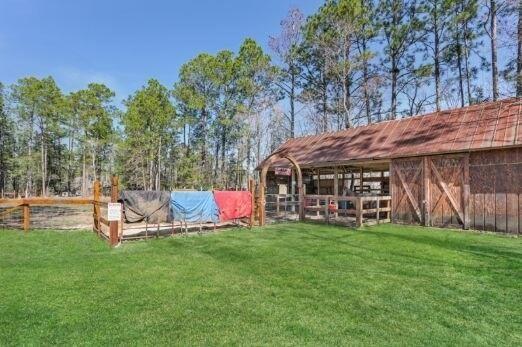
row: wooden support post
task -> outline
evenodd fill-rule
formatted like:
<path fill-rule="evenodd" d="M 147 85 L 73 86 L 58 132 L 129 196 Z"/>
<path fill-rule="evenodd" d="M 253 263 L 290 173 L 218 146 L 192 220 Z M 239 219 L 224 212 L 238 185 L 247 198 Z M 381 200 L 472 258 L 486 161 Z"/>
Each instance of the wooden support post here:
<path fill-rule="evenodd" d="M 249 180 L 248 185 L 251 196 L 251 210 L 249 222 L 249 226 L 252 227 L 254 223 L 255 203 L 255 181 L 251 178 L 249 178 Z"/>
<path fill-rule="evenodd" d="M 344 194 L 344 192 L 346 188 L 346 174 L 343 169 L 342 177 L 341 194 Z"/>
<path fill-rule="evenodd" d="M 320 195 L 321 194 L 320 189 L 320 169 L 317 169 L 317 195 Z"/>
<path fill-rule="evenodd" d="M 360 188 L 359 193 L 363 194 L 363 186 L 364 174 L 364 170 L 362 166 L 360 169 Z"/>
<path fill-rule="evenodd" d="M 376 203 L 376 219 L 378 225 L 380 222 L 380 198 L 378 197 L 375 199 L 377 200 Z"/>
<path fill-rule="evenodd" d="M 333 196 L 334 194 L 333 202 L 336 207 L 336 211 L 337 209 L 338 204 L 339 188 L 338 169 L 338 168 L 336 165 L 334 168 L 334 179 Z M 337 212 L 334 212 L 334 217 L 335 217 L 339 216 Z"/>
<path fill-rule="evenodd" d="M 431 226 L 431 212 L 430 183 L 431 185 L 430 176 L 431 171 L 430 164 L 430 158 L 426 156 L 423 159 L 423 217 L 423 222 L 424 226 Z"/>
<path fill-rule="evenodd" d="M 28 204 L 24 204 L 23 207 L 23 226 L 24 232 L 28 232 L 30 228 L 30 205 Z"/>
<path fill-rule="evenodd" d="M 291 196 L 290 202 L 291 200 L 291 209 L 290 209 L 292 213 L 295 213 L 295 202 L 296 188 L 299 189 L 299 187 L 296 187 L 297 181 L 295 177 L 297 175 L 297 171 L 294 169 L 292 169 L 291 174 L 291 178 L 290 182 L 291 186 L 290 192 Z M 285 207 L 285 214 L 286 212 L 286 205 Z M 286 203 L 286 198 L 285 201 Z"/>
<path fill-rule="evenodd" d="M 381 170 L 380 175 L 381 180 L 380 181 L 380 194 L 383 195 L 384 193 L 384 188 L 383 190 L 384 184 L 384 171 Z"/>
<path fill-rule="evenodd" d="M 280 212 L 280 196 L 278 193 L 276 196 L 276 215 L 279 216 Z"/>
<path fill-rule="evenodd" d="M 258 193 L 259 198 L 258 202 L 259 218 L 259 225 L 264 227 L 265 223 L 265 186 L 261 182 L 258 188 L 259 195 Z"/>
<path fill-rule="evenodd" d="M 329 223 L 329 198 L 326 198 L 325 201 L 324 210 L 324 214 L 325 222 L 328 223 Z"/>
<path fill-rule="evenodd" d="M 304 221 L 305 219 L 305 211 L 304 206 L 305 208 L 305 202 L 306 188 L 305 184 L 301 184 L 301 185 L 299 188 L 299 219 L 300 221 Z M 298 182 L 300 181 L 299 179 Z"/>
<path fill-rule="evenodd" d="M 110 245 L 113 246 L 117 245 L 119 241 L 118 236 L 118 221 L 111 221 L 110 224 L 109 237 Z M 111 202 L 115 204 L 118 200 L 118 177 L 116 176 L 112 176 L 111 181 Z"/>
<path fill-rule="evenodd" d="M 468 230 L 470 226 L 470 219 L 469 215 L 470 207 L 469 209 L 470 201 L 470 187 L 469 164 L 469 154 L 467 153 L 463 159 L 463 183 L 462 196 L 463 214 L 464 218 L 463 223 L 463 229 Z"/>
<path fill-rule="evenodd" d="M 93 185 L 93 231 L 95 231 L 98 235 L 101 233 L 101 229 L 100 216 L 101 216 L 99 203 L 100 201 L 101 183 L 97 180 L 96 180 Z"/>
<path fill-rule="evenodd" d="M 362 204 L 362 200 L 360 196 L 358 197 L 356 197 L 356 227 L 358 227 L 362 226 L 363 222 Z"/>

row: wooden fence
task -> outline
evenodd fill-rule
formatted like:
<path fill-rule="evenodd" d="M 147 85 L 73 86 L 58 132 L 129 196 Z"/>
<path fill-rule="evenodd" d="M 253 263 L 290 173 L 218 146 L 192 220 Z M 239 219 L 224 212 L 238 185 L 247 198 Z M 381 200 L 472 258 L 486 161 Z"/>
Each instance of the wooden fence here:
<path fill-rule="evenodd" d="M 324 195 L 305 195 L 305 213 L 310 212 L 315 213 L 315 220 L 320 219 L 322 215 L 325 222 L 330 223 L 334 222 L 342 216 L 348 217 L 348 222 L 353 220 L 355 226 L 369 225 L 390 222 L 391 218 L 391 196 L 346 196 Z"/>
<path fill-rule="evenodd" d="M 87 198 L 83 198 L 41 197 L 23 198 L 7 199 L 0 199 L 0 206 L 7 208 L 0 213 L 0 217 L 4 217 L 21 209 L 22 211 L 22 221 L 21 226 L 24 232 L 29 232 L 31 227 L 31 207 L 40 206 L 82 205 L 93 205 L 93 231 L 97 233 L 101 238 L 107 239 L 110 245 L 115 247 L 119 242 L 119 235 L 118 231 L 122 221 L 109 221 L 101 215 L 100 207 L 107 207 L 109 202 L 101 197 L 101 183 L 97 180 L 94 184 L 94 194 L 93 199 Z M 111 193 L 110 202 L 117 202 L 118 198 L 118 177 L 112 177 L 111 182 Z M 103 225 L 108 227 L 109 233 L 104 233 L 102 229 Z"/>

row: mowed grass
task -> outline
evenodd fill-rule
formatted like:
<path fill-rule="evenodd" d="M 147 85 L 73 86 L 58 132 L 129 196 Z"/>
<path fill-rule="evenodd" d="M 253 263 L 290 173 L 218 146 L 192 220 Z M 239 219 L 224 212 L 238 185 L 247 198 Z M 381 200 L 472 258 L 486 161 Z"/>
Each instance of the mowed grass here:
<path fill-rule="evenodd" d="M 263 228 L 233 230 L 200 236 L 171 238 L 129 243 L 113 250 L 90 232 L 35 231 L 25 235 L 17 231 L 0 231 L 0 345 L 44 344 L 135 345 L 149 344 L 190 345 L 334 345 L 370 344 L 397 345 L 522 345 L 522 243 L 520 239 L 498 236 L 393 225 L 386 225 L 358 230 L 314 224 L 276 224 Z"/>

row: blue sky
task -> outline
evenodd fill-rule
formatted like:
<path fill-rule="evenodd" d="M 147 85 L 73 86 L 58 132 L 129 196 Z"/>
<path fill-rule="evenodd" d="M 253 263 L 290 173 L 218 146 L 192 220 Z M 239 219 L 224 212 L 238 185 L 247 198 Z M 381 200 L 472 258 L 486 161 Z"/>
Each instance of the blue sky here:
<path fill-rule="evenodd" d="M 291 7 L 297 6 L 307 15 L 315 11 L 321 4 L 323 0 L 200 0 L 194 1 L 124 0 L 0 0 L 0 81 L 8 85 L 22 77 L 31 75 L 41 77 L 52 75 L 63 90 L 67 92 L 85 87 L 90 82 L 103 82 L 116 91 L 119 102 L 153 76 L 170 88 L 177 78 L 178 70 L 182 64 L 201 52 L 213 53 L 222 49 L 237 50 L 244 38 L 252 37 L 267 49 L 268 36 L 278 33 L 280 22 Z"/>

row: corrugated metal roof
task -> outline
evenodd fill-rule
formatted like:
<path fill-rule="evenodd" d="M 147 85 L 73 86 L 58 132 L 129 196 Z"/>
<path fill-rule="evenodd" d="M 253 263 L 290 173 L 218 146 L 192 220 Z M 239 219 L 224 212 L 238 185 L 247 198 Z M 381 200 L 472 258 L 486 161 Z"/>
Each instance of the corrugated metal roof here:
<path fill-rule="evenodd" d="M 383 122 L 345 130 L 291 139 L 277 149 L 289 153 L 303 166 L 324 166 L 330 163 L 340 163 L 361 160 L 374 160 L 442 153 L 460 152 L 516 146 L 522 146 L 522 98 L 513 98 L 494 102 L 489 102 L 456 109 L 430 113 L 424 115 Z M 273 166 L 288 164 L 286 160 L 277 160 Z"/>

